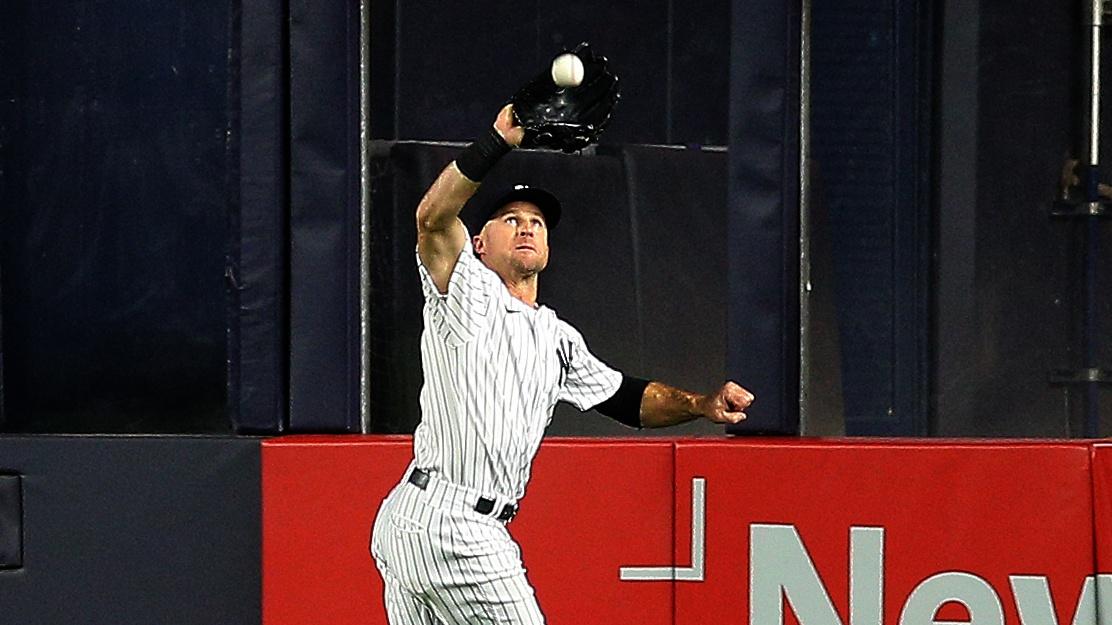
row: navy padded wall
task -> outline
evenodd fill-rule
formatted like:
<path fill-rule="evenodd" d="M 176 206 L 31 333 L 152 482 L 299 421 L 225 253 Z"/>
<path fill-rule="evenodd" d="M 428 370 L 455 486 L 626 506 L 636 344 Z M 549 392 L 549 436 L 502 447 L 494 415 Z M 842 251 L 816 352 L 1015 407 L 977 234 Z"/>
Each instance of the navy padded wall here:
<path fill-rule="evenodd" d="M 235 158 L 230 141 L 229 49 L 233 35 L 233 10 L 229 2 L 208 2 L 185 9 L 171 3 L 4 3 L 0 7 L 0 204 L 5 212 L 0 244 L 3 285 L 6 429 L 38 431 L 225 431 L 225 320 L 224 259 L 227 214 L 232 203 L 226 184 Z"/>
<path fill-rule="evenodd" d="M 5 622 L 44 625 L 146 623 L 165 625 L 258 625 L 261 621 L 261 502 L 259 440 L 246 438 L 129 436 L 125 437 L 0 436 L 0 472 L 22 474 L 24 536 L 22 569 L 0 570 L 0 602 Z"/>

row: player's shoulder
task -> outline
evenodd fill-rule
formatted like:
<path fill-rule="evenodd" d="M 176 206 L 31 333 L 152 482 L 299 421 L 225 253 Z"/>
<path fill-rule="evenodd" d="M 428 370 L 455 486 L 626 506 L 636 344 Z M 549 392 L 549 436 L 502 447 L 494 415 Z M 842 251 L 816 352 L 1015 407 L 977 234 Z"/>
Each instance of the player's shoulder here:
<path fill-rule="evenodd" d="M 555 327 L 558 337 L 576 343 L 583 343 L 584 339 L 582 333 L 568 321 L 557 315 L 555 316 L 556 322 Z"/>

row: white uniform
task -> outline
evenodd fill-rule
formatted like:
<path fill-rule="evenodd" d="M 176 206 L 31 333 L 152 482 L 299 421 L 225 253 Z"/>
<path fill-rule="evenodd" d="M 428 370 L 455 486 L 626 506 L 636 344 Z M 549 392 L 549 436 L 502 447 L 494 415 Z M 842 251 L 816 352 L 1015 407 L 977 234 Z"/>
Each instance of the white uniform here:
<path fill-rule="evenodd" d="M 520 550 L 497 515 L 524 495 L 533 459 L 558 401 L 567 401 L 584 411 L 613 396 L 623 377 L 589 352 L 580 333 L 545 306 L 534 309 L 512 296 L 497 275 L 474 256 L 469 237 L 450 277 L 447 294 L 441 294 L 417 256 L 425 297 L 421 350 L 425 383 L 420 396 L 422 419 L 414 435 L 414 460 L 406 474 L 417 468 L 430 474 L 424 490 L 403 478 L 382 503 L 375 521 L 371 550 L 385 583 L 386 608 L 391 625 L 540 624 L 544 622 L 521 563 Z M 481 496 L 494 501 L 493 512 L 484 515 L 474 509 Z"/>

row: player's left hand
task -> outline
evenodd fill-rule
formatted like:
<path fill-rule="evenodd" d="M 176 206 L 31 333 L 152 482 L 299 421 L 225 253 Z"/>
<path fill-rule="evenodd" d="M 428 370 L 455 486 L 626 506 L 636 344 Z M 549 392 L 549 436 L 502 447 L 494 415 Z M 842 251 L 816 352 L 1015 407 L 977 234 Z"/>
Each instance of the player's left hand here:
<path fill-rule="evenodd" d="M 500 111 L 494 124 L 495 129 L 510 146 L 517 147 L 521 145 L 525 133 L 525 129 L 516 124 L 512 104 L 506 104 Z"/>
<path fill-rule="evenodd" d="M 705 396 L 702 407 L 703 415 L 714 423 L 735 424 L 747 418 L 745 411 L 756 398 L 752 393 L 732 381 L 727 381 L 716 394 Z"/>

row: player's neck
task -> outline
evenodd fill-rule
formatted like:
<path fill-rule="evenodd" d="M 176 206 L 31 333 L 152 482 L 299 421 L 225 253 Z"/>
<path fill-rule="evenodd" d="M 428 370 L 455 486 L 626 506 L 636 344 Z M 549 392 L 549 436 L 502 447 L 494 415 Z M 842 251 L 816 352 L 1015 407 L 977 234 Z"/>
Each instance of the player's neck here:
<path fill-rule="evenodd" d="M 538 277 L 537 273 L 520 277 L 502 276 L 502 279 L 507 289 L 512 296 L 533 308 L 537 308 Z"/>

